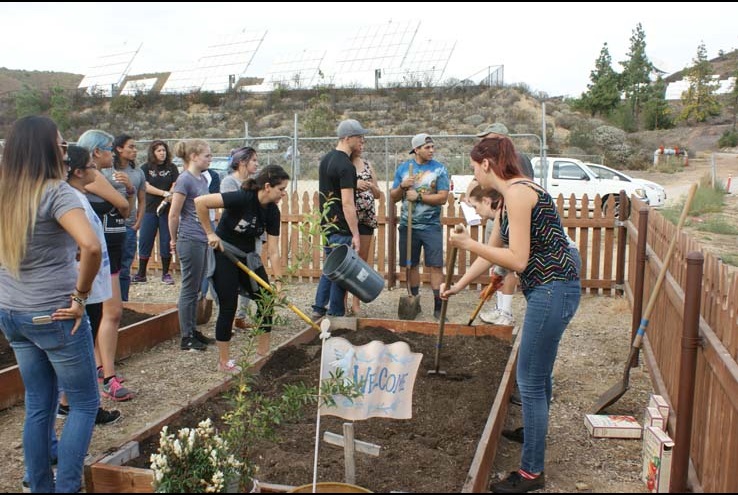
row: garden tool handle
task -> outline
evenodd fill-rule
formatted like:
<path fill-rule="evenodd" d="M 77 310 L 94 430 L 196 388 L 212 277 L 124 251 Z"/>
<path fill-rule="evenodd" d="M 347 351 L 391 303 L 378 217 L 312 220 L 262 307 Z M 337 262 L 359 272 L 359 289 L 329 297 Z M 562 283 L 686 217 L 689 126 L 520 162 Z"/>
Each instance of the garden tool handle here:
<path fill-rule="evenodd" d="M 224 244 L 222 251 L 230 261 L 237 265 L 241 270 L 245 272 L 260 285 L 272 294 L 276 295 L 278 293 L 271 285 L 267 283 L 252 270 L 238 259 L 235 255 L 228 250 Z M 320 332 L 320 327 L 314 322 L 298 308 L 291 303 L 286 302 L 287 307 L 308 324 L 317 331 Z"/>

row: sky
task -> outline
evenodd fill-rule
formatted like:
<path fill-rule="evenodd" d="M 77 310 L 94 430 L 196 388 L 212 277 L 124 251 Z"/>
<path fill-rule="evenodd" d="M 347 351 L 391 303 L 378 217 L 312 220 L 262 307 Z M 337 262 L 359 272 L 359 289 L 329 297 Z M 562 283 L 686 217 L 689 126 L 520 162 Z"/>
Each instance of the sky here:
<path fill-rule="evenodd" d="M 636 2 L 538 3 L 474 2 L 414 3 L 403 2 L 305 3 L 271 3 L 251 2 L 229 3 L 173 3 L 101 2 L 84 4 L 73 2 L 43 3 L 0 2 L 0 68 L 87 73 L 98 57 L 142 46 L 131 64 L 129 75 L 176 70 L 192 66 L 208 47 L 225 35 L 245 30 L 267 33 L 245 76 L 263 77 L 275 59 L 306 49 L 325 51 L 327 64 L 361 28 L 384 25 L 389 22 L 419 24 L 413 43 L 418 47 L 428 40 L 448 42 L 454 46 L 442 79 L 450 78 L 479 80 L 487 74 L 489 67 L 504 66 L 504 84 L 523 83 L 550 96 L 578 96 L 585 91 L 602 46 L 607 42 L 615 71 L 621 71 L 620 61 L 626 61 L 634 28 L 641 23 L 646 36 L 646 54 L 655 66 L 670 74 L 692 64 L 700 44 L 704 42 L 709 59 L 738 48 L 738 2 L 688 2 L 680 3 Z"/>

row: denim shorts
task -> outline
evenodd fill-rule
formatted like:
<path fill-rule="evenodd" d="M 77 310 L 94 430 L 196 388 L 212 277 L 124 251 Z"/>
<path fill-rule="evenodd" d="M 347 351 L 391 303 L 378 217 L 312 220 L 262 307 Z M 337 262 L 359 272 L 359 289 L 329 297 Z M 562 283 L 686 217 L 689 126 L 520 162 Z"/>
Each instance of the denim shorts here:
<path fill-rule="evenodd" d="M 443 244 L 443 234 L 441 226 L 437 225 L 426 229 L 420 230 L 413 228 L 412 233 L 411 259 L 413 268 L 420 264 L 420 253 L 422 247 L 424 254 L 424 264 L 428 267 L 444 267 Z M 400 252 L 399 261 L 399 265 L 403 268 L 406 264 L 407 246 L 406 241 L 407 228 L 402 226 L 399 230 L 399 248 Z"/>

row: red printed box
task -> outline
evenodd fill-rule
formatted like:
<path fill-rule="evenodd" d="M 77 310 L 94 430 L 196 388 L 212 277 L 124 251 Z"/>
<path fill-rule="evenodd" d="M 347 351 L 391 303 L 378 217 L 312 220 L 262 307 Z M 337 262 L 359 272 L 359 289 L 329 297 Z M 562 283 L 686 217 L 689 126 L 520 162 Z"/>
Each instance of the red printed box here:
<path fill-rule="evenodd" d="M 593 437 L 621 438 L 641 438 L 642 432 L 642 428 L 634 416 L 614 415 L 595 415 L 589 414 L 585 416 L 585 424 L 588 430 Z"/>
<path fill-rule="evenodd" d="M 665 493 L 669 492 L 671 469 L 672 454 L 674 443 L 667 433 L 657 427 L 649 426 L 644 429 L 643 438 L 642 478 L 645 483 L 648 490 L 652 493 Z"/>

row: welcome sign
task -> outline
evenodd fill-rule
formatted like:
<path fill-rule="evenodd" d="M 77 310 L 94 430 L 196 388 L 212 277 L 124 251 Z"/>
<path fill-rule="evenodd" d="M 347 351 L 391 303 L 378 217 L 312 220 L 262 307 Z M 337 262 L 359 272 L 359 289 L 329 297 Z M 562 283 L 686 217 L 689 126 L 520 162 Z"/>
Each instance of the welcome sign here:
<path fill-rule="evenodd" d="M 406 342 L 397 342 L 387 345 L 379 341 L 373 341 L 363 346 L 354 346 L 347 340 L 340 337 L 333 337 L 325 340 L 323 364 L 321 371 L 321 379 L 327 379 L 339 369 L 343 371 L 343 377 L 361 385 L 362 397 L 351 400 L 343 396 L 334 396 L 336 406 L 321 406 L 319 414 L 336 416 L 349 420 L 361 420 L 373 417 L 380 417 L 398 419 L 410 419 L 412 415 L 412 394 L 417 373 L 422 357 L 421 353 L 413 353 Z"/>

